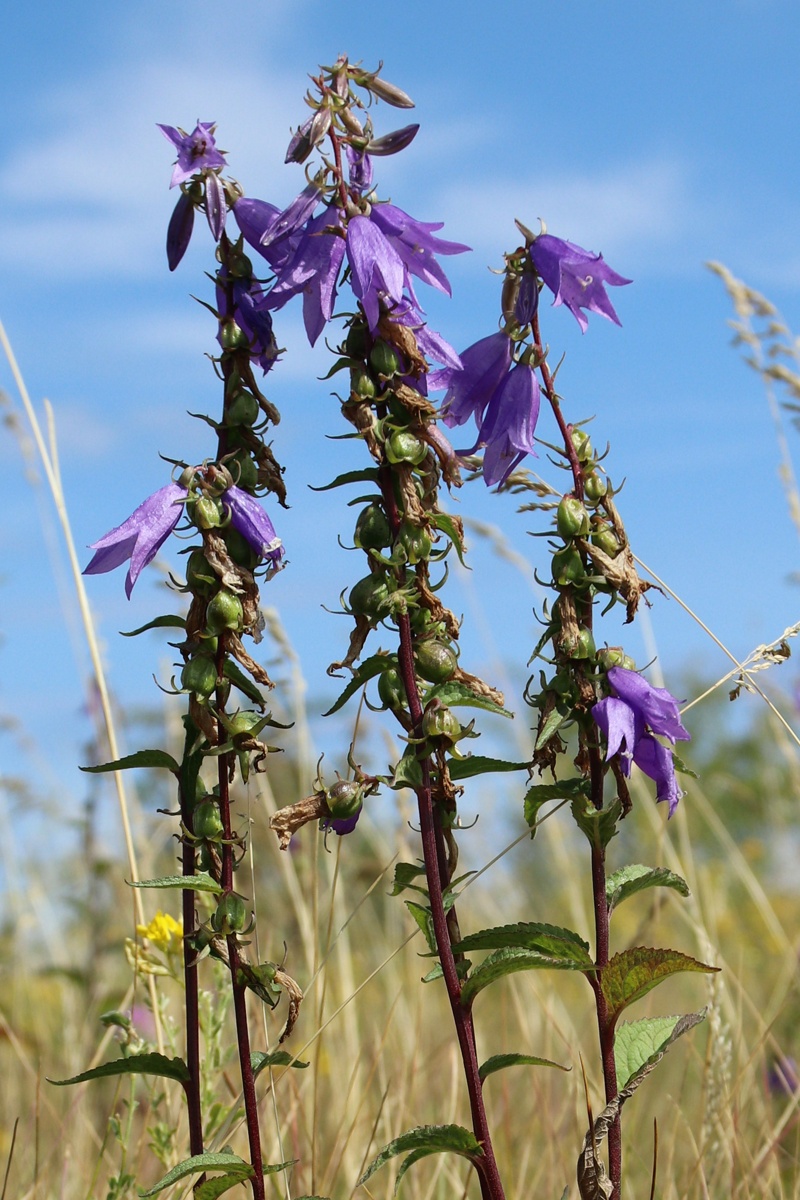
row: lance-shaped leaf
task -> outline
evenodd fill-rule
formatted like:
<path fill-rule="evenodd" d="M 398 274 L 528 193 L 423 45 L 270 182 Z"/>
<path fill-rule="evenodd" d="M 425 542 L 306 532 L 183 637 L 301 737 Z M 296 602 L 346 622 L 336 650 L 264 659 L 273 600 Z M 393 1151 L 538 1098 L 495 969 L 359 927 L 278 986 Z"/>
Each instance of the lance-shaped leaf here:
<path fill-rule="evenodd" d="M 243 693 L 249 699 L 263 710 L 266 706 L 266 701 L 261 691 L 241 669 L 232 658 L 226 658 L 223 667 L 223 676 Z"/>
<path fill-rule="evenodd" d="M 387 654 L 377 654 L 364 660 L 355 672 L 352 678 L 330 709 L 322 715 L 329 716 L 340 710 L 349 699 L 369 680 L 382 673 L 390 663 Z"/>
<path fill-rule="evenodd" d="M 390 895 L 396 896 L 408 887 L 424 893 L 427 897 L 427 888 L 421 887 L 413 881 L 421 877 L 425 879 L 426 872 L 424 866 L 402 862 L 396 864 L 392 890 Z"/>
<path fill-rule="evenodd" d="M 705 1009 L 700 1012 L 681 1016 L 652 1017 L 633 1022 L 623 1022 L 617 1028 L 615 1034 L 614 1051 L 618 1083 L 621 1088 L 626 1088 L 643 1067 L 657 1064 L 676 1039 L 703 1020 L 706 1014 Z"/>
<path fill-rule="evenodd" d="M 525 820 L 531 828 L 531 838 L 535 836 L 539 812 L 542 806 L 549 801 L 567 799 L 585 796 L 587 792 L 588 783 L 583 777 L 561 780 L 551 784 L 538 784 L 530 786 L 525 794 L 523 810 Z"/>
<path fill-rule="evenodd" d="M 460 562 L 463 566 L 467 565 L 464 558 L 464 552 L 463 543 L 457 526 L 451 515 L 444 513 L 438 513 L 431 516 L 431 521 L 434 527 L 444 532 L 450 539 L 454 546 Z"/>
<path fill-rule="evenodd" d="M 468 706 L 486 710 L 512 719 L 514 714 L 486 696 L 480 695 L 463 684 L 455 682 L 446 682 L 431 689 L 425 698 L 427 702 L 436 698 L 449 707 L 462 706 Z"/>
<path fill-rule="evenodd" d="M 534 1065 L 552 1067 L 566 1072 L 572 1069 L 547 1059 L 519 1053 L 506 1053 L 492 1056 L 479 1067 L 479 1076 L 482 1082 L 490 1075 L 507 1067 L 518 1065 Z"/>
<path fill-rule="evenodd" d="M 617 824 L 622 815 L 622 804 L 617 798 L 606 809 L 596 810 L 587 796 L 580 795 L 572 801 L 571 808 L 574 819 L 593 847 L 597 849 L 604 849 L 617 832 Z"/>
<path fill-rule="evenodd" d="M 667 887 L 675 890 L 685 897 L 690 895 L 688 886 L 682 877 L 666 868 L 652 868 L 639 864 L 630 864 L 621 868 L 608 877 L 606 883 L 606 895 L 609 913 L 622 901 L 642 890 L 654 887 Z"/>
<path fill-rule="evenodd" d="M 209 1152 L 190 1157 L 173 1168 L 150 1189 L 139 1192 L 140 1200 L 146 1200 L 188 1176 L 212 1170 L 223 1171 L 226 1176 L 241 1181 L 252 1177 L 254 1173 L 253 1168 L 249 1163 L 234 1154 L 228 1152 L 216 1153 Z"/>
<path fill-rule="evenodd" d="M 171 755 L 164 751 L 156 749 L 144 749 L 108 763 L 87 767 L 79 767 L 83 771 L 89 773 L 101 773 L 136 768 L 165 768 L 178 775 L 180 769 L 179 765 Z"/>
<path fill-rule="evenodd" d="M 409 1159 L 404 1162 L 396 1181 L 396 1188 L 405 1171 L 415 1161 L 432 1154 L 448 1151 L 462 1155 L 473 1162 L 484 1153 L 472 1132 L 460 1126 L 452 1125 L 429 1125 L 419 1126 L 401 1135 L 384 1147 L 362 1175 L 355 1186 L 360 1187 L 381 1167 L 393 1157 L 410 1151 Z"/>
<path fill-rule="evenodd" d="M 64 1080 L 47 1080 L 55 1086 L 67 1086 L 101 1078 L 130 1074 L 148 1074 L 172 1079 L 184 1084 L 190 1079 L 189 1070 L 183 1060 L 177 1057 L 170 1059 L 158 1052 L 133 1055 L 108 1062 Z"/>
<path fill-rule="evenodd" d="M 602 972 L 601 987 L 609 1009 L 609 1017 L 613 1024 L 627 1006 L 641 998 L 665 979 L 678 972 L 717 972 L 719 968 L 710 966 L 674 950 L 643 947 L 635 947 L 614 955 Z"/>
<path fill-rule="evenodd" d="M 589 952 L 589 944 L 572 930 L 543 923 L 518 923 L 485 930 L 467 936 L 455 948 L 460 951 L 477 950 L 490 950 L 511 947 L 533 950 L 547 956 L 567 959 L 575 969 L 593 969 L 594 965 Z"/>
<path fill-rule="evenodd" d="M 208 872 L 199 872 L 190 876 L 168 876 L 147 880 L 134 882 L 129 885 L 138 888 L 153 888 L 178 889 L 219 894 L 224 890 L 220 885 Z"/>
<path fill-rule="evenodd" d="M 530 763 L 515 762 L 478 755 L 468 755 L 461 759 L 453 759 L 448 762 L 449 775 L 453 781 L 461 780 L 488 773 L 495 773 L 512 772 L 529 769 Z"/>
<path fill-rule="evenodd" d="M 133 631 L 120 631 L 121 636 L 130 637 L 137 636 L 143 632 L 158 628 L 176 628 L 185 629 L 186 624 L 185 618 L 175 614 L 168 614 L 157 617 Z"/>
<path fill-rule="evenodd" d="M 413 918 L 425 937 L 431 952 L 436 953 L 437 949 L 433 918 L 430 908 L 424 906 L 414 901 L 406 900 L 405 903 Z"/>
<path fill-rule="evenodd" d="M 576 958 L 544 954 L 540 952 L 519 947 L 510 947 L 495 951 L 473 970 L 465 982 L 460 995 L 463 1005 L 470 1005 L 478 993 L 500 978 L 515 972 L 537 969 L 575 970 L 583 971 L 587 969 L 586 964 Z"/>
<path fill-rule="evenodd" d="M 309 1063 L 295 1058 L 289 1051 L 279 1050 L 270 1053 L 262 1052 L 251 1052 L 251 1065 L 254 1077 L 266 1068 L 277 1066 L 288 1066 L 300 1069 L 308 1068 Z"/>
<path fill-rule="evenodd" d="M 329 484 L 317 487 L 309 485 L 311 490 L 322 492 L 351 483 L 368 481 L 377 483 L 379 478 L 377 468 L 365 468 L 344 473 L 338 476 Z"/>
<path fill-rule="evenodd" d="M 193 1193 L 193 1200 L 214 1200 L 232 1188 L 243 1183 L 243 1177 L 239 1174 L 210 1175 L 200 1184 L 195 1186 Z"/>

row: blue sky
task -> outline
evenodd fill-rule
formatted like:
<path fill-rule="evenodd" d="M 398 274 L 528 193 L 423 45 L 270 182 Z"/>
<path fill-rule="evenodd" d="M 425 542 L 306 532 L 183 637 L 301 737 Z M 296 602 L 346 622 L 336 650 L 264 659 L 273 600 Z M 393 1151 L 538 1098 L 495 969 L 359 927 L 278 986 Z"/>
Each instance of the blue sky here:
<path fill-rule="evenodd" d="M 421 131 L 410 151 L 381 165 L 380 192 L 423 220 L 445 220 L 445 236 L 472 245 L 474 254 L 447 261 L 455 299 L 427 296 L 430 320 L 460 349 L 496 328 L 498 289 L 489 271 L 515 243 L 514 216 L 598 251 L 635 284 L 612 295 L 624 327 L 593 319 L 584 338 L 564 308 L 543 313 L 543 331 L 556 357 L 568 353 L 558 381 L 570 419 L 595 416 L 594 441 L 611 443 L 610 474 L 628 481 L 619 503 L 635 548 L 740 656 L 797 620 L 800 594 L 788 581 L 798 550 L 777 477 L 778 450 L 760 387 L 728 347 L 728 300 L 703 261 L 717 258 L 773 298 L 794 328 L 800 327 L 799 8 L 790 0 L 710 0 L 652 5 L 636 0 L 404 4 L 352 10 L 314 0 L 222 6 L 178 0 L 121 7 L 78 0 L 19 7 L 5 37 L 2 95 L 6 148 L 0 168 L 0 312 L 35 397 L 49 396 L 55 407 L 64 480 L 77 543 L 84 546 L 121 521 L 168 477 L 158 453 L 198 462 L 211 451 L 210 438 L 185 411 L 215 411 L 219 400 L 205 353 L 214 347 L 210 317 L 188 297 L 206 294 L 211 242 L 200 226 L 181 268 L 170 277 L 164 257 L 172 151 L 154 124 L 217 120 L 218 138 L 246 192 L 283 205 L 300 189 L 301 171 L 282 166 L 289 129 L 303 119 L 306 73 L 346 50 L 414 95 Z M 268 589 L 302 658 L 311 696 L 331 697 L 326 663 L 342 654 L 348 625 L 323 613 L 362 566 L 335 545 L 338 529 L 347 541 L 352 516 L 342 492 L 316 497 L 306 489 L 362 461 L 355 446 L 324 440 L 342 429 L 326 383 L 327 352 L 308 350 L 297 310 L 289 307 L 275 325 L 288 355 L 271 377 L 269 395 L 285 415 L 274 444 L 286 467 L 291 512 L 271 512 L 288 548 L 290 566 Z M 59 559 L 46 552 L 48 540 L 13 438 L 3 431 L 6 496 L 0 617 L 0 710 L 33 724 L 45 775 L 80 795 L 73 746 L 86 730 L 79 710 L 86 659 L 63 611 Z M 535 636 L 531 577 L 502 562 L 474 539 L 474 576 L 455 585 L 453 607 L 465 613 L 465 655 L 489 675 L 522 670 Z M 150 673 L 164 662 L 159 641 L 130 643 L 115 636 L 165 608 L 158 573 L 150 571 L 127 604 L 121 573 L 89 580 L 113 684 L 123 703 L 156 699 Z M 649 618 L 667 677 L 693 663 L 722 675 L 726 663 L 672 603 L 658 597 Z M 473 484 L 453 504 L 463 515 L 494 523 L 534 566 L 544 551 L 510 501 Z M 382 105 L 375 118 L 385 130 L 407 119 Z M 649 644 L 634 630 L 626 643 L 641 662 Z M 11 391 L 10 377 L 0 364 L 0 385 Z"/>

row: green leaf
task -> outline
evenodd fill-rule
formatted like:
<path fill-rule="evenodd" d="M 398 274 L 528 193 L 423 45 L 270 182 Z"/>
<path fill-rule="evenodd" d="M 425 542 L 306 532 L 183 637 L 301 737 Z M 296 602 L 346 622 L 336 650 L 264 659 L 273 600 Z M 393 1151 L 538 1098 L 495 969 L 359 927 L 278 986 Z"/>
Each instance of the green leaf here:
<path fill-rule="evenodd" d="M 432 516 L 431 522 L 436 528 L 441 530 L 449 537 L 455 548 L 459 560 L 462 565 L 466 567 L 467 565 L 464 558 L 464 548 L 456 525 L 453 519 L 449 514 L 443 513 L 437 513 Z"/>
<path fill-rule="evenodd" d="M 220 1170 L 240 1181 L 251 1178 L 254 1173 L 252 1166 L 244 1160 L 229 1152 L 213 1153 L 209 1152 L 193 1156 L 174 1167 L 151 1188 L 146 1191 L 139 1191 L 140 1200 L 145 1200 L 189 1175 L 210 1170 Z"/>
<path fill-rule="evenodd" d="M 396 864 L 392 891 L 389 895 L 396 896 L 407 888 L 424 891 L 427 896 L 427 890 L 416 885 L 413 881 L 420 877 L 425 877 L 425 870 L 424 866 L 409 863 L 401 862 Z"/>
<path fill-rule="evenodd" d="M 244 1178 L 239 1174 L 227 1174 L 211 1176 L 193 1190 L 193 1200 L 215 1200 L 231 1188 L 244 1182 Z"/>
<path fill-rule="evenodd" d="M 390 664 L 390 657 L 385 654 L 376 654 L 362 662 L 332 707 L 323 716 L 329 716 L 336 712 L 370 679 L 382 673 Z"/>
<path fill-rule="evenodd" d="M 357 1188 L 362 1185 L 391 1158 L 408 1151 L 412 1151 L 412 1162 L 431 1154 L 450 1151 L 462 1155 L 472 1161 L 483 1155 L 483 1150 L 471 1131 L 457 1125 L 426 1125 L 416 1127 L 399 1136 L 384 1147 L 357 1182 Z M 407 1161 L 398 1177 L 398 1183 L 404 1171 L 411 1163 Z"/>
<path fill-rule="evenodd" d="M 589 952 L 589 944 L 576 933 L 568 929 L 542 923 L 520 923 L 484 930 L 466 937 L 454 948 L 460 951 L 483 950 L 492 950 L 510 947 L 535 951 L 546 956 L 569 960 L 571 969 L 594 969 L 594 964 Z"/>
<path fill-rule="evenodd" d="M 206 872 L 198 872 L 191 876 L 169 876 L 135 882 L 129 885 L 138 888 L 152 888 L 181 889 L 219 894 L 223 891 L 221 885 Z"/>
<path fill-rule="evenodd" d="M 630 864 L 621 868 L 608 877 L 606 883 L 606 895 L 609 913 L 620 903 L 632 895 L 645 889 L 662 886 L 674 889 L 685 897 L 690 895 L 689 887 L 681 876 L 665 868 L 652 868 L 639 864 Z"/>
<path fill-rule="evenodd" d="M 83 771 L 89 773 L 99 773 L 143 767 L 150 768 L 165 768 L 178 775 L 180 769 L 179 765 L 171 755 L 164 751 L 156 749 L 144 749 L 108 763 L 87 767 L 79 767 Z"/>
<path fill-rule="evenodd" d="M 520 1065 L 536 1065 L 556 1068 L 566 1072 L 572 1069 L 550 1060 L 534 1056 L 517 1053 L 506 1053 L 492 1056 L 479 1067 L 479 1076 L 482 1082 L 490 1075 L 509 1066 Z"/>
<path fill-rule="evenodd" d="M 425 697 L 425 703 L 436 697 L 449 707 L 460 706 L 468 706 L 486 710 L 513 719 L 514 714 L 504 708 L 488 697 L 480 695 L 462 683 L 450 681 L 436 686 Z"/>
<path fill-rule="evenodd" d="M 63 1080 L 47 1080 L 55 1086 L 66 1086 L 100 1078 L 130 1074 L 148 1074 L 176 1080 L 182 1083 L 187 1082 L 190 1077 L 186 1064 L 178 1057 L 171 1059 L 157 1052 L 129 1056 L 124 1058 L 107 1062 L 73 1077 Z"/>
<path fill-rule="evenodd" d="M 588 781 L 581 777 L 554 782 L 550 784 L 536 784 L 528 788 L 525 795 L 523 805 L 524 817 L 531 829 L 531 837 L 535 837 L 538 814 L 542 806 L 549 801 L 571 798 L 585 795 L 588 787 Z"/>
<path fill-rule="evenodd" d="M 413 747 L 409 747 L 394 768 L 394 774 L 390 786 L 395 789 L 406 787 L 415 790 L 422 786 L 422 769 Z"/>
<path fill-rule="evenodd" d="M 186 625 L 185 618 L 175 614 L 170 614 L 157 617 L 144 625 L 132 631 L 120 631 L 121 636 L 130 637 L 137 636 L 143 632 L 158 628 L 176 628 L 185 629 Z"/>
<path fill-rule="evenodd" d="M 596 810 L 587 797 L 579 796 L 572 801 L 571 808 L 574 819 L 593 847 L 597 849 L 604 849 L 617 832 L 617 824 L 622 814 L 622 806 L 619 799 L 614 799 L 607 809 Z"/>
<path fill-rule="evenodd" d="M 478 755 L 469 755 L 461 759 L 452 759 L 448 761 L 448 768 L 452 780 L 456 781 L 492 772 L 510 772 L 529 769 L 531 763 L 525 762 L 514 762 Z"/>
<path fill-rule="evenodd" d="M 562 703 L 556 705 L 549 713 L 537 738 L 534 749 L 536 751 L 542 748 L 567 720 L 571 715 L 571 711 Z"/>
<path fill-rule="evenodd" d="M 329 484 L 319 487 L 314 487 L 309 485 L 311 490 L 323 492 L 341 486 L 351 483 L 367 481 L 374 482 L 378 482 L 379 477 L 377 468 L 366 468 L 348 472 L 338 476 Z"/>
<path fill-rule="evenodd" d="M 405 903 L 415 921 L 425 936 L 427 942 L 431 952 L 436 953 L 437 949 L 432 914 L 430 909 L 412 900 L 406 900 Z"/>
<path fill-rule="evenodd" d="M 572 959 L 562 956 L 548 955 L 522 947 L 514 946 L 495 951 L 473 970 L 462 988 L 461 999 L 465 1005 L 471 1004 L 477 994 L 498 979 L 515 972 L 534 969 L 586 970 L 585 965 L 576 958 Z"/>
<path fill-rule="evenodd" d="M 603 970 L 601 981 L 601 988 L 609 1008 L 609 1016 L 613 1023 L 627 1006 L 639 999 L 665 979 L 676 973 L 688 971 L 697 972 L 715 972 L 720 969 L 710 966 L 674 950 L 639 947 L 635 947 L 615 955 Z"/>
<path fill-rule="evenodd" d="M 705 1016 L 705 1011 L 679 1016 L 652 1017 L 634 1022 L 622 1022 L 615 1031 L 614 1050 L 617 1078 L 620 1089 L 625 1088 L 644 1066 L 655 1065 L 666 1051 L 679 1036 L 701 1022 Z"/>
<path fill-rule="evenodd" d="M 251 1052 L 251 1067 L 255 1078 L 266 1068 L 272 1066 L 289 1066 L 299 1069 L 307 1068 L 309 1063 L 295 1058 L 290 1052 L 283 1050 L 268 1052 Z"/>
<path fill-rule="evenodd" d="M 267 704 L 261 691 L 250 678 L 246 675 L 232 658 L 226 658 L 223 667 L 223 675 L 249 699 L 263 709 Z"/>

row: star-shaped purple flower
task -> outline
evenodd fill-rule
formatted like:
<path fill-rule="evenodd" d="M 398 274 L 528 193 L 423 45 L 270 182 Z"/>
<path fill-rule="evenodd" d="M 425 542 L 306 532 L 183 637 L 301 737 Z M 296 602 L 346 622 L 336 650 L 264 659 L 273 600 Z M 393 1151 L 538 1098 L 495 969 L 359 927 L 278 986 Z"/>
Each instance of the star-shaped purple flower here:
<path fill-rule="evenodd" d="M 125 589 L 129 600 L 134 585 L 144 567 L 149 564 L 180 520 L 183 513 L 183 503 L 188 493 L 188 489 L 172 482 L 160 489 L 145 500 L 127 520 L 90 546 L 96 553 L 82 574 L 97 574 L 111 571 L 130 559 L 130 566 L 126 578 Z"/>
<path fill-rule="evenodd" d="M 532 262 L 546 285 L 554 294 L 554 306 L 565 305 L 573 314 L 584 333 L 589 321 L 581 310 L 585 309 L 600 314 L 616 323 L 621 324 L 605 290 L 605 285 L 622 286 L 632 282 L 613 271 L 605 262 L 601 254 L 594 255 L 577 245 L 548 234 L 542 234 L 533 241 L 529 251 Z"/>
<path fill-rule="evenodd" d="M 623 774 L 630 775 L 631 760 L 657 784 L 657 801 L 667 800 L 671 817 L 682 795 L 676 780 L 672 752 L 653 736 L 664 736 L 674 745 L 677 740 L 689 740 L 691 736 L 680 721 L 678 701 L 666 689 L 653 687 L 638 672 L 615 666 L 606 673 L 614 694 L 599 701 L 592 709 L 593 719 L 605 736 L 607 744 L 606 760 L 619 753 Z"/>
<path fill-rule="evenodd" d="M 413 275 L 448 295 L 452 294 L 449 282 L 440 265 L 436 260 L 436 255 L 452 255 L 470 251 L 470 246 L 435 237 L 432 232 L 443 228 L 443 222 L 429 223 L 417 221 L 401 209 L 389 203 L 375 203 L 372 208 L 369 219 L 371 223 L 379 229 L 402 262 L 406 271 L 405 283 L 411 292 L 409 275 Z"/>
<path fill-rule="evenodd" d="M 217 169 L 225 166 L 225 157 L 216 147 L 216 143 L 213 135 L 216 127 L 216 122 L 198 122 L 193 132 L 189 134 L 179 128 L 162 124 L 157 125 L 175 147 L 178 155 L 169 187 L 173 187 L 184 182 L 203 169 Z"/>

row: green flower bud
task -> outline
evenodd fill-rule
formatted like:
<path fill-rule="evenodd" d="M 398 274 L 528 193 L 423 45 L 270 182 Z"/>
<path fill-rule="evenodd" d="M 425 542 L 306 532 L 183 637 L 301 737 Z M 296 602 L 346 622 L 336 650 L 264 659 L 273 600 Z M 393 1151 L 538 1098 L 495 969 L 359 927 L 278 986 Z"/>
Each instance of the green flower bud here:
<path fill-rule="evenodd" d="M 399 360 L 394 348 L 384 341 L 379 339 L 373 346 L 369 355 L 369 361 L 371 365 L 379 375 L 389 378 L 397 373 L 399 365 Z"/>
<path fill-rule="evenodd" d="M 232 254 L 228 256 L 227 266 L 228 272 L 232 277 L 239 278 L 245 278 L 252 277 L 253 273 L 253 268 L 251 260 L 244 254 Z"/>
<path fill-rule="evenodd" d="M 422 733 L 427 738 L 439 738 L 451 744 L 455 743 L 461 731 L 461 727 L 457 719 L 449 708 L 440 702 L 433 700 L 424 713 L 422 720 Z"/>
<path fill-rule="evenodd" d="M 195 838 L 216 842 L 223 835 L 224 830 L 218 805 L 209 799 L 198 804 L 192 814 L 192 827 Z"/>
<path fill-rule="evenodd" d="M 219 527 L 222 519 L 222 512 L 220 504 L 216 499 L 206 496 L 200 496 L 194 503 L 191 509 L 191 515 L 194 522 L 200 529 L 210 529 Z"/>
<path fill-rule="evenodd" d="M 597 503 L 607 494 L 607 481 L 593 471 L 584 477 L 584 490 L 586 498 L 592 503 Z"/>
<path fill-rule="evenodd" d="M 248 738 L 255 736 L 254 731 L 260 726 L 264 716 L 252 710 L 241 710 L 230 717 L 227 722 L 227 728 L 229 736 L 234 743 L 237 738 Z"/>
<path fill-rule="evenodd" d="M 579 428 L 573 428 L 571 435 L 572 442 L 577 456 L 581 463 L 585 463 L 593 460 L 593 448 L 589 436 Z"/>
<path fill-rule="evenodd" d="M 442 683 L 451 678 L 457 668 L 457 658 L 452 648 L 436 640 L 425 640 L 418 645 L 415 652 L 415 664 L 417 672 L 424 680 L 436 684 Z"/>
<path fill-rule="evenodd" d="M 392 711 L 403 709 L 406 705 L 406 696 L 404 687 L 398 670 L 393 667 L 388 667 L 379 675 L 377 688 L 379 697 L 384 705 Z"/>
<path fill-rule="evenodd" d="M 206 843 L 204 842 L 197 845 L 195 853 L 195 869 L 199 871 L 209 871 L 213 863 L 213 857 Z"/>
<path fill-rule="evenodd" d="M 239 632 L 243 627 L 243 611 L 242 604 L 238 596 L 222 588 L 209 602 L 206 613 L 207 630 L 213 634 L 219 634 L 228 629 Z"/>
<path fill-rule="evenodd" d="M 392 537 L 388 520 L 382 508 L 377 504 L 370 504 L 367 508 L 363 509 L 358 518 L 355 529 L 354 541 L 357 546 L 366 550 L 371 549 L 382 549 L 391 545 Z"/>
<path fill-rule="evenodd" d="M 612 528 L 606 521 L 595 526 L 591 535 L 591 542 L 600 549 L 604 551 L 609 557 L 613 558 L 620 552 L 621 548 L 620 544 Z"/>
<path fill-rule="evenodd" d="M 241 391 L 235 397 L 225 411 L 226 422 L 231 425 L 241 425 L 252 426 L 258 418 L 260 412 L 260 408 L 256 397 L 249 392 Z"/>
<path fill-rule="evenodd" d="M 182 669 L 181 680 L 183 690 L 208 698 L 215 691 L 217 680 L 217 671 L 215 663 L 208 657 L 204 655 L 196 655 L 187 662 Z"/>
<path fill-rule="evenodd" d="M 187 585 L 193 593 L 205 596 L 209 596 L 217 584 L 217 578 L 201 549 L 197 548 L 189 555 L 186 566 L 186 577 Z"/>
<path fill-rule="evenodd" d="M 427 455 L 427 445 L 408 429 L 396 429 L 391 434 L 385 444 L 386 455 L 391 463 L 396 464 L 403 462 L 408 462 L 415 466 L 420 465 Z"/>
<path fill-rule="evenodd" d="M 597 652 L 598 663 L 603 669 L 607 671 L 613 667 L 622 667 L 629 670 L 636 670 L 636 666 L 634 660 L 627 655 L 621 647 L 606 647 Z"/>
<path fill-rule="evenodd" d="M 244 929 L 247 922 L 247 909 L 244 899 L 233 892 L 227 892 L 221 898 L 216 909 L 211 918 L 211 924 L 217 933 L 224 935 L 240 932 Z"/>
<path fill-rule="evenodd" d="M 429 558 L 432 548 L 432 539 L 425 528 L 407 523 L 403 523 L 398 535 L 398 540 L 405 553 L 407 563 L 414 565 Z"/>
<path fill-rule="evenodd" d="M 569 648 L 569 653 L 572 658 L 577 659 L 586 659 L 593 658 L 596 653 L 596 649 L 594 639 L 590 629 L 584 627 L 579 630 L 576 642 L 574 646 Z"/>
<path fill-rule="evenodd" d="M 230 318 L 226 318 L 220 324 L 220 342 L 224 350 L 229 350 L 243 349 L 249 347 L 249 341 L 247 336 L 238 324 Z"/>
<path fill-rule="evenodd" d="M 389 590 L 387 582 L 384 576 L 379 574 L 370 574 L 356 583 L 351 590 L 349 596 L 349 604 L 353 614 L 366 616 L 373 620 L 378 620 L 387 615 L 388 609 Z"/>
<path fill-rule="evenodd" d="M 564 541 L 569 541 L 576 536 L 585 536 L 589 531 L 589 516 L 583 504 L 575 496 L 564 496 L 558 506 L 556 518 L 557 531 Z"/>
<path fill-rule="evenodd" d="M 351 370 L 351 391 L 363 399 L 373 399 L 376 393 L 376 385 L 371 375 L 365 369 Z"/>
<path fill-rule="evenodd" d="M 363 788 L 355 782 L 340 780 L 326 791 L 326 800 L 330 814 L 333 818 L 340 819 L 353 816 L 360 810 L 363 800 Z"/>
<path fill-rule="evenodd" d="M 553 579 L 557 586 L 564 587 L 573 584 L 581 584 L 585 582 L 586 574 L 582 559 L 577 549 L 570 545 L 558 551 L 553 555 L 552 564 L 552 573 Z"/>

